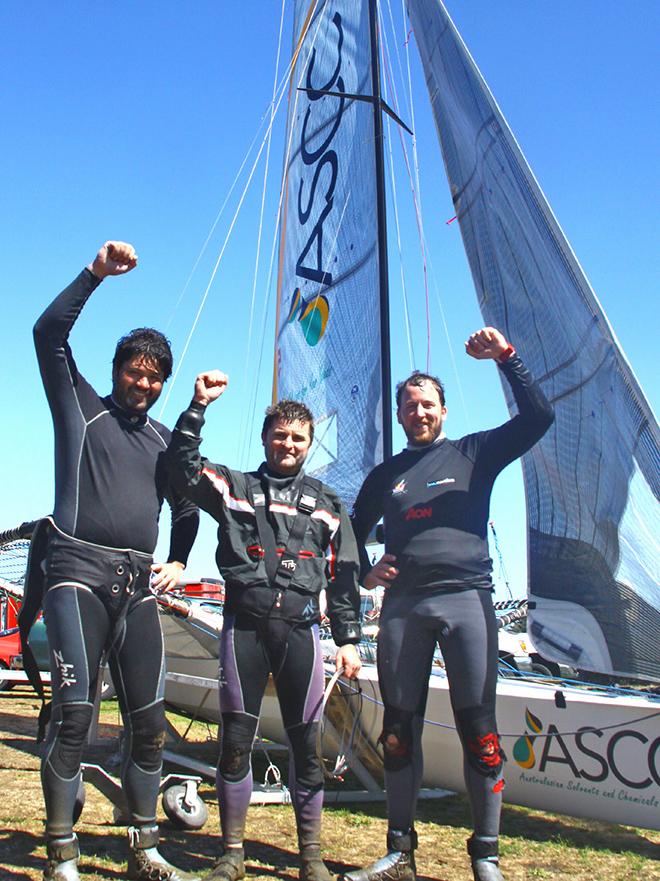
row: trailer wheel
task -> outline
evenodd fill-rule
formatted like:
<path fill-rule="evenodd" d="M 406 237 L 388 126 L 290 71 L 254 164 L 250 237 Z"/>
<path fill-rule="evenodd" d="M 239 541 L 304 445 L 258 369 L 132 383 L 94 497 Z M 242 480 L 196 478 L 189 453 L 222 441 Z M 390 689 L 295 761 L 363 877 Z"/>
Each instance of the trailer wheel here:
<path fill-rule="evenodd" d="M 105 669 L 103 672 L 103 677 L 101 682 L 100 697 L 102 701 L 113 699 L 116 695 L 116 690 L 109 670 Z"/>
<path fill-rule="evenodd" d="M 533 662 L 531 666 L 532 672 L 540 676 L 548 677 L 549 678 L 553 678 L 553 674 L 549 668 L 545 664 L 537 662 Z"/>
<path fill-rule="evenodd" d="M 164 790 L 162 797 L 162 804 L 164 812 L 174 825 L 180 828 L 199 829 L 203 827 L 208 818 L 208 810 L 206 805 L 199 796 L 193 780 L 188 783 L 173 785 Z"/>

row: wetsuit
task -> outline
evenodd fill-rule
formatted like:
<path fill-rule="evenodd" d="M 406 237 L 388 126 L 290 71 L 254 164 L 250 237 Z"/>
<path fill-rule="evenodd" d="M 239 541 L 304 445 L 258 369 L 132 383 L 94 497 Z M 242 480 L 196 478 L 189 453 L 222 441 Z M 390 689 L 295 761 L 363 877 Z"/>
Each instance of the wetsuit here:
<path fill-rule="evenodd" d="M 385 707 L 383 736 L 390 828 L 407 832 L 413 824 L 422 771 L 421 738 L 429 677 L 436 643 L 440 646 L 445 662 L 456 725 L 463 744 L 465 777 L 477 837 L 494 838 L 498 833 L 502 785 L 502 756 L 495 718 L 495 695 L 498 657 L 496 621 L 492 605 L 492 562 L 488 556 L 487 528 L 490 497 L 494 480 L 503 468 L 538 442 L 553 421 L 552 408 L 518 356 L 499 365 L 510 384 L 520 413 L 502 426 L 455 440 L 441 438 L 424 447 L 410 447 L 373 470 L 361 488 L 353 511 L 353 526 L 361 552 L 363 577 L 370 567 L 364 543 L 372 527 L 383 516 L 386 553 L 395 555 L 399 574 L 387 590 L 381 613 L 378 641 L 378 673 Z"/>
<path fill-rule="evenodd" d="M 222 718 L 222 743 L 217 778 L 224 846 L 237 846 L 243 843 L 245 819 L 252 789 L 251 751 L 268 674 L 273 673 L 291 753 L 290 783 L 301 852 L 319 850 L 323 777 L 315 746 L 324 682 L 319 632 L 319 592 L 326 587 L 328 609 L 334 641 L 339 646 L 359 641 L 358 553 L 348 516 L 336 493 L 322 483 L 307 522 L 294 574 L 285 592 L 272 585 L 255 515 L 255 487 L 264 493 L 278 555 L 283 554 L 295 519 L 304 476 L 282 477 L 269 473 L 264 463 L 257 472 L 245 473 L 210 463 L 199 454 L 205 407 L 195 403 L 179 417 L 169 450 L 171 469 L 177 486 L 219 522 L 216 561 L 225 581 L 226 599 L 220 649 L 219 693 Z"/>
<path fill-rule="evenodd" d="M 165 456 L 170 431 L 147 416 L 123 412 L 109 397 L 100 397 L 78 371 L 67 340 L 72 326 L 100 280 L 86 269 L 49 306 L 35 324 L 34 337 L 40 369 L 53 420 L 55 440 L 55 507 L 46 557 L 44 611 L 50 651 L 53 692 L 53 712 L 42 763 L 42 781 L 46 804 L 48 837 L 61 839 L 71 835 L 73 810 L 79 783 L 81 754 L 91 719 L 100 659 L 107 650 L 127 734 L 122 779 L 134 824 L 141 826 L 154 823 L 164 735 L 164 656 L 155 598 L 149 592 L 149 576 L 162 502 L 166 497 L 172 508 L 171 546 L 168 559 L 185 563 L 198 528 L 197 508 L 170 487 Z"/>

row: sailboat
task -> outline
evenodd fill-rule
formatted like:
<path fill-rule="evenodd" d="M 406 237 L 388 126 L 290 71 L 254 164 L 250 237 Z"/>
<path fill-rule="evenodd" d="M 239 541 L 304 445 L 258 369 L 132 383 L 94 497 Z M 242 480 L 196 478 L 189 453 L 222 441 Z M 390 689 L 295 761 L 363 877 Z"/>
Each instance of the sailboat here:
<path fill-rule="evenodd" d="M 659 682 L 660 592 L 657 571 L 659 431 L 654 416 L 597 299 L 489 89 L 440 0 L 407 0 L 407 10 L 423 66 L 452 197 L 484 322 L 500 328 L 515 344 L 556 408 L 556 424 L 523 460 L 527 510 L 528 602 L 531 635 L 544 656 L 589 672 Z M 402 122 L 381 97 L 377 0 L 296 0 L 282 205 L 273 396 L 303 399 L 319 418 L 307 469 L 334 486 L 349 506 L 368 471 L 392 453 L 390 343 L 382 113 Z M 660 829 L 660 701 L 654 695 L 505 680 L 498 686 L 498 723 L 509 758 L 505 799 L 536 808 Z M 432 675 L 424 736 L 426 784 L 462 791 L 460 753 L 443 674 Z M 374 740 L 380 731 L 380 706 L 375 669 L 364 671 L 363 731 Z M 511 413 L 516 407 L 506 386 L 504 392 Z"/>

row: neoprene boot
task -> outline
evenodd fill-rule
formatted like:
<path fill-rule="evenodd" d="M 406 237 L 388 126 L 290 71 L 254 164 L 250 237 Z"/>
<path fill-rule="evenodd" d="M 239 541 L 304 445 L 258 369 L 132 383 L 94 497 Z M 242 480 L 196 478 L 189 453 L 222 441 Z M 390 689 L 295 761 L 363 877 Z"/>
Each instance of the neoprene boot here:
<path fill-rule="evenodd" d="M 244 853 L 243 847 L 238 848 L 225 848 L 213 867 L 209 874 L 205 876 L 204 881 L 237 881 L 245 876 Z"/>
<path fill-rule="evenodd" d="M 52 839 L 47 842 L 47 866 L 43 873 L 43 881 L 79 881 L 79 875 L 77 867 L 80 852 L 77 837 L 74 833 L 71 837 L 64 839 Z"/>
<path fill-rule="evenodd" d="M 313 846 L 304 846 L 300 848 L 301 866 L 299 875 L 300 881 L 332 881 L 332 877 L 321 857 L 319 845 Z"/>
<path fill-rule="evenodd" d="M 498 839 L 494 837 L 478 837 L 473 834 L 467 842 L 467 849 L 471 858 L 473 873 L 475 881 L 505 881 L 499 868 L 498 849 Z"/>
<path fill-rule="evenodd" d="M 415 881 L 416 875 L 414 852 L 417 846 L 417 836 L 413 828 L 407 832 L 395 830 L 388 830 L 387 837 L 388 854 L 367 868 L 354 871 L 343 875 L 343 881 Z"/>
<path fill-rule="evenodd" d="M 134 881 L 200 881 L 200 876 L 185 872 L 167 862 L 157 849 L 159 838 L 159 831 L 157 826 L 149 827 L 128 827 L 129 848 L 128 869 L 128 878 Z"/>

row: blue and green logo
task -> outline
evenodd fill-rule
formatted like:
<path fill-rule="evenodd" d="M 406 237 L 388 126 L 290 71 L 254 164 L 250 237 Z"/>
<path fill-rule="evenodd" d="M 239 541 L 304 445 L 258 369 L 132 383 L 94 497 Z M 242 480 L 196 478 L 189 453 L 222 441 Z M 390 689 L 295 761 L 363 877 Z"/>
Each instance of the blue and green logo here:
<path fill-rule="evenodd" d="M 302 329 L 305 340 L 309 346 L 316 346 L 325 333 L 329 316 L 329 303 L 325 296 L 319 294 L 308 300 L 303 298 L 299 287 L 294 290 L 286 323 L 291 324 L 297 320 Z"/>
<path fill-rule="evenodd" d="M 526 769 L 528 769 L 534 766 L 536 759 L 533 746 L 537 735 L 541 733 L 542 729 L 542 721 L 526 708 L 525 717 L 525 721 L 530 734 L 525 734 L 516 741 L 513 748 L 513 756 L 518 765 Z"/>

